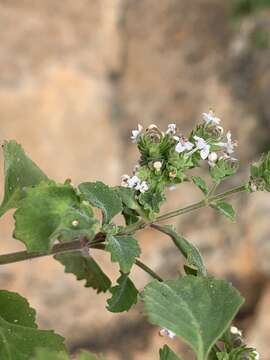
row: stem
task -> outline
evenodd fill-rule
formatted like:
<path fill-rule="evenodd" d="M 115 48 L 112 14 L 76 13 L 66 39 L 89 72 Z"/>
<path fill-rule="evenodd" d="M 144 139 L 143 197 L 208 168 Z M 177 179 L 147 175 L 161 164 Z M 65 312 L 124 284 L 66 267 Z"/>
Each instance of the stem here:
<path fill-rule="evenodd" d="M 82 249 L 86 244 L 91 248 L 98 248 L 97 245 L 103 245 L 99 243 L 102 243 L 105 239 L 105 234 L 98 233 L 94 239 L 90 243 L 82 244 L 82 240 L 75 240 L 70 242 L 58 244 L 54 245 L 51 251 L 46 251 L 34 252 L 28 253 L 27 251 L 23 251 L 0 255 L 0 265 L 8 264 L 34 258 L 47 256 L 68 251 L 77 250 Z M 208 199 L 204 199 L 198 202 L 185 207 L 167 213 L 158 217 L 155 221 L 151 222 L 145 222 L 141 220 L 137 223 L 126 227 L 125 231 L 121 234 L 128 234 L 133 233 L 137 230 L 142 229 L 156 222 L 162 221 L 174 217 L 184 214 L 203 207 L 208 206 L 212 202 L 224 199 L 233 194 L 245 191 L 245 184 L 231 189 L 222 193 L 212 196 L 211 195 Z M 150 270 L 149 274 L 158 280 L 162 281 L 160 277 L 155 274 L 154 277 Z M 140 261 L 138 266 L 142 268 Z M 145 267 L 147 265 L 142 265 Z M 144 270 L 146 271 L 146 267 Z"/>

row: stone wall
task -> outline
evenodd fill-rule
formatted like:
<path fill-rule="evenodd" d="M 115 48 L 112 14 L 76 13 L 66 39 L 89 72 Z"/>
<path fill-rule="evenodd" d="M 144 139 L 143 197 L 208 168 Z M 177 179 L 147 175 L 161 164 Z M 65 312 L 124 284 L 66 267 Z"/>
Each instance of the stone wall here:
<path fill-rule="evenodd" d="M 270 19 L 268 13 L 244 20 L 236 29 L 232 22 L 228 3 L 217 0 L 186 1 L 182 0 L 86 0 L 72 1 L 0 0 L 0 140 L 15 138 L 51 178 L 61 181 L 70 176 L 75 184 L 82 181 L 99 179 L 112 185 L 118 184 L 121 174 L 129 172 L 138 155 L 129 140 L 130 131 L 140 123 L 146 126 L 151 123 L 166 127 L 167 123 L 176 122 L 186 133 L 198 120 L 201 113 L 212 106 L 223 120 L 224 127 L 229 128 L 240 143 L 238 155 L 243 165 L 235 184 L 246 177 L 245 166 L 269 143 L 270 113 L 269 91 L 270 84 L 269 49 L 257 49 L 252 46 L 250 36 L 258 26 L 268 27 Z M 128 314 L 114 315 L 104 311 L 107 297 L 86 289 L 70 275 L 64 274 L 62 266 L 49 257 L 1 267 L 0 286 L 26 295 L 38 312 L 40 325 L 45 328 L 53 328 L 65 336 L 71 349 L 84 348 L 104 353 L 109 359 L 130 360 L 157 360 L 158 348 L 165 340 L 158 337 L 158 331 L 144 321 L 140 304 Z M 184 217 L 175 222 L 180 231 L 202 249 L 211 273 L 227 278 L 242 290 L 248 300 L 239 317 L 239 324 L 245 328 L 251 345 L 257 346 L 265 360 L 270 359 L 267 340 L 268 330 L 264 323 L 270 297 L 269 288 L 270 265 L 269 220 L 270 200 L 261 193 L 248 198 L 241 196 L 233 201 L 239 211 L 238 224 L 231 224 L 210 210 Z M 177 274 L 180 263 L 177 253 L 167 240 L 149 230 L 140 235 L 145 260 L 166 277 Z M 7 214 L 0 220 L 1 238 L 0 253 L 23 248 L 20 243 L 11 238 L 12 214 Z M 164 210 L 195 201 L 201 195 L 185 185 L 169 196 L 169 201 Z M 135 269 L 132 275 L 140 289 L 149 279 L 139 269 Z M 105 255 L 96 253 L 114 279 L 118 275 Z M 188 354 L 186 348 L 174 342 L 173 346 Z"/>

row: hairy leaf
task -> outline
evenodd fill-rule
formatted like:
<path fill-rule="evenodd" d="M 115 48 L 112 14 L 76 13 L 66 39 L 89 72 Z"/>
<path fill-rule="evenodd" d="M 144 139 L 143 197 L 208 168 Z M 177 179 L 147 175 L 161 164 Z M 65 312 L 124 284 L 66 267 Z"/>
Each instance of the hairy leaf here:
<path fill-rule="evenodd" d="M 197 355 L 198 360 L 206 360 L 211 348 L 224 332 L 236 314 L 244 300 L 235 288 L 224 281 L 203 277 L 197 277 L 190 275 L 176 280 L 162 282 L 154 281 L 147 285 L 143 293 L 143 299 L 145 303 L 145 310 L 150 322 L 154 324 L 168 329 L 172 331 L 190 345 Z"/>
<path fill-rule="evenodd" d="M 74 274 L 78 280 L 86 280 L 85 287 L 91 287 L 98 292 L 96 293 L 105 292 L 109 289 L 111 285 L 111 281 L 107 276 L 102 270 L 93 258 L 89 256 L 85 256 L 79 251 L 75 251 L 56 255 L 53 257 L 60 262 L 65 266 L 65 272 Z"/>
<path fill-rule="evenodd" d="M 38 349 L 35 356 L 30 360 L 71 360 L 71 359 L 66 353 L 60 352 L 54 352 L 47 349 Z M 104 358 L 100 357 L 88 352 L 82 352 L 79 356 L 74 359 L 75 360 L 104 360 Z"/>
<path fill-rule="evenodd" d="M 65 352 L 66 350 L 63 343 L 64 339 L 52 331 L 38 330 L 35 321 L 35 312 L 29 305 L 27 301 L 18 294 L 7 291 L 1 290 L 0 295 L 0 359 L 11 360 L 29 360 L 34 354 L 37 348 L 48 348 L 53 351 L 60 351 Z"/>
<path fill-rule="evenodd" d="M 164 347 L 159 351 L 160 359 L 161 360 L 181 360 L 181 358 L 174 353 L 169 347 L 168 345 L 164 345 Z"/>
<path fill-rule="evenodd" d="M 170 225 L 152 225 L 154 228 L 170 236 L 176 246 L 187 260 L 187 265 L 193 268 L 195 267 L 199 275 L 206 276 L 207 274 L 206 268 L 203 261 L 202 257 L 198 249 L 184 238 L 184 237 L 177 233 L 174 227 Z"/>
<path fill-rule="evenodd" d="M 47 176 L 40 170 L 37 166 L 25 153 L 21 146 L 16 141 L 12 140 L 4 143 L 3 147 L 4 161 L 5 187 L 4 198 L 0 207 L 0 216 L 10 209 L 18 207 L 19 202 L 25 195 L 25 188 L 39 184 L 43 180 L 48 180 Z"/>
<path fill-rule="evenodd" d="M 121 274 L 120 278 L 117 279 L 117 283 L 120 285 L 115 286 L 109 290 L 112 294 L 112 297 L 106 301 L 108 304 L 107 309 L 112 312 L 119 312 L 128 311 L 131 307 L 132 305 L 136 304 L 137 300 L 138 291 L 129 277 L 128 274 Z"/>
<path fill-rule="evenodd" d="M 99 181 L 95 182 L 89 182 L 83 183 L 79 185 L 79 189 L 85 198 L 87 200 L 94 206 L 99 208 L 103 211 L 104 221 L 106 223 L 110 222 L 113 217 L 122 211 L 122 202 L 116 190 L 110 187 Z"/>
<path fill-rule="evenodd" d="M 63 241 L 69 241 L 76 238 L 85 237 L 89 239 L 93 238 L 97 231 L 98 220 L 93 217 L 92 209 L 80 202 L 79 198 L 73 188 L 68 184 L 61 185 L 53 182 L 42 183 L 34 188 L 29 190 L 26 197 L 21 201 L 20 206 L 15 212 L 14 217 L 16 219 L 14 237 L 24 242 L 29 252 L 38 251 L 46 251 L 50 250 L 54 242 L 57 238 Z"/>
<path fill-rule="evenodd" d="M 236 217 L 236 214 L 231 204 L 228 203 L 224 201 L 219 201 L 212 205 L 213 208 L 217 209 L 220 213 L 224 215 L 228 218 L 233 221 L 235 221 Z"/>
<path fill-rule="evenodd" d="M 108 243 L 105 249 L 111 253 L 111 261 L 119 263 L 120 269 L 123 273 L 129 273 L 130 270 L 136 259 L 141 254 L 140 248 L 136 239 L 130 235 L 116 236 L 108 235 L 107 238 Z"/>
<path fill-rule="evenodd" d="M 209 193 L 209 189 L 206 183 L 201 177 L 197 176 L 192 176 L 191 178 L 194 184 L 206 195 Z"/>

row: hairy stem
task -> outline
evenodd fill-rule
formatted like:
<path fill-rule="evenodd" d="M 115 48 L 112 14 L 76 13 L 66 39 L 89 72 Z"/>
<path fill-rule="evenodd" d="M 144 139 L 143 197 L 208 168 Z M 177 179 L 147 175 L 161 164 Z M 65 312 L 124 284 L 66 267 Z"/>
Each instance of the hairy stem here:
<path fill-rule="evenodd" d="M 172 218 L 195 210 L 203 207 L 207 206 L 213 202 L 218 200 L 222 200 L 233 194 L 245 191 L 245 185 L 241 185 L 243 186 L 236 187 L 222 193 L 215 195 L 211 196 L 196 203 L 190 205 L 167 213 L 158 217 L 155 221 L 151 222 L 145 222 L 142 220 L 135 224 L 128 226 L 123 233 L 128 234 L 132 233 L 136 231 L 144 228 L 154 223 Z M 23 251 L 0 255 L 0 265 L 8 264 L 34 258 L 58 254 L 63 252 L 82 249 L 85 245 L 81 240 L 75 240 L 73 241 L 54 245 L 52 250 L 48 251 L 32 252 Z M 98 233 L 95 237 L 91 242 L 86 244 L 91 248 L 98 248 L 97 244 L 98 245 L 103 245 L 101 244 L 105 239 L 105 234 Z M 162 280 L 156 273 L 154 276 L 157 280 L 162 281 Z M 145 267 L 144 270 L 151 275 L 152 270 L 146 271 L 146 265 L 143 265 Z M 136 264 L 143 269 L 142 264 L 143 263 Z"/>

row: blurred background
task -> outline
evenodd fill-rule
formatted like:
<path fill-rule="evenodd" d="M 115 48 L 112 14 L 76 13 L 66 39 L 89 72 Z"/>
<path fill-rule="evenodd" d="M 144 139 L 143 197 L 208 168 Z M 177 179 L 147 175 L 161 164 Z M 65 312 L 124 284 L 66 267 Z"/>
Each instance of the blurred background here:
<path fill-rule="evenodd" d="M 101 180 L 111 185 L 119 184 L 121 175 L 130 172 L 137 159 L 136 147 L 130 143 L 130 132 L 140 123 L 146 126 L 153 123 L 166 129 L 168 123 L 175 123 L 186 135 L 199 120 L 202 112 L 213 108 L 225 129 L 230 129 L 239 142 L 237 157 L 242 161 L 238 176 L 227 182 L 226 186 L 237 185 L 248 176 L 247 164 L 270 146 L 270 0 L 76 0 L 0 0 L 0 139 L 16 139 L 49 176 L 61 182 L 70 176 L 75 184 L 85 181 Z M 193 359 L 187 347 L 177 340 L 169 340 L 159 337 L 158 328 L 148 325 L 142 314 L 142 307 L 139 303 L 130 313 L 112 314 L 105 310 L 107 295 L 96 295 L 93 290 L 87 289 L 70 274 L 64 274 L 62 265 L 48 257 L 25 262 L 2 266 L 0 270 L 0 288 L 16 291 L 27 298 L 38 313 L 40 327 L 51 328 L 66 337 L 69 348 L 74 352 L 81 348 L 103 353 L 110 360 L 157 360 L 159 347 L 166 341 L 186 359 Z M 270 232 L 269 223 L 270 195 L 259 194 L 238 196 L 232 201 L 239 213 L 237 224 L 232 223 L 207 209 L 172 221 L 184 235 L 201 249 L 211 274 L 230 280 L 246 296 L 246 302 L 239 314 L 237 324 L 244 329 L 248 344 L 257 347 L 262 359 L 269 360 L 270 309 Z M 165 278 L 177 276 L 182 263 L 179 255 L 169 240 L 150 229 L 139 235 L 143 252 L 143 259 Z M 190 185 L 182 185 L 177 191 L 168 193 L 168 202 L 162 211 L 186 205 L 200 198 L 201 194 Z M 23 249 L 21 243 L 11 239 L 13 220 L 11 211 L 0 220 L 0 253 Z M 111 266 L 107 256 L 97 252 L 96 256 L 113 279 L 117 278 L 116 266 Z M 140 290 L 150 279 L 139 269 L 133 269 L 132 277 Z"/>

